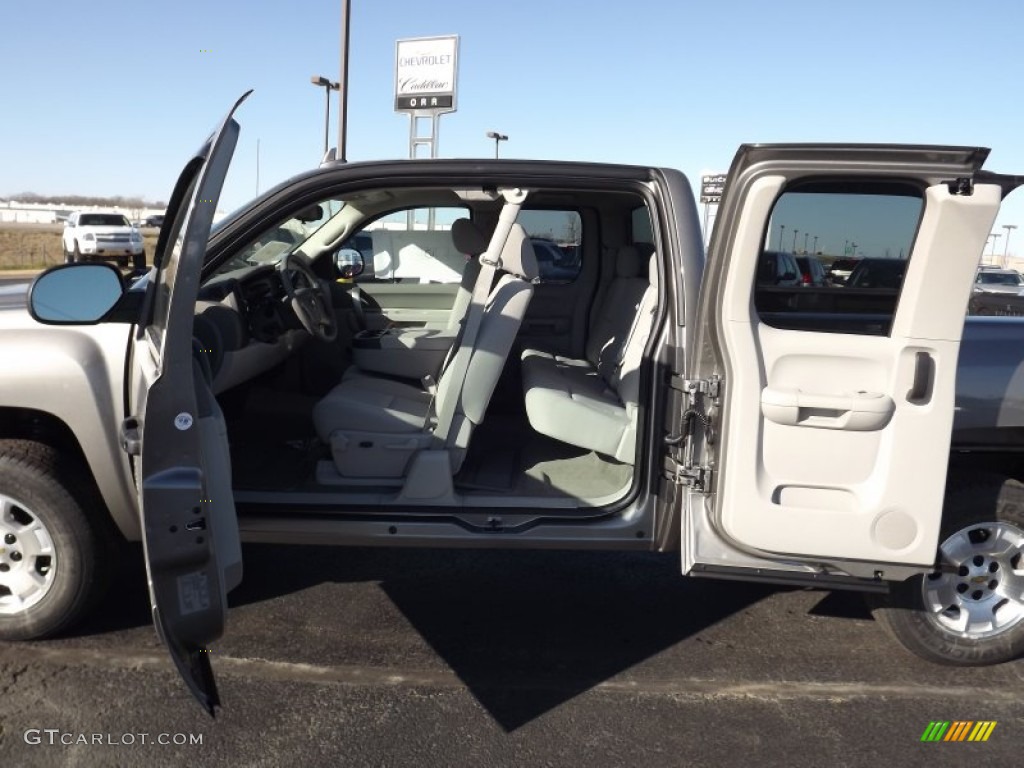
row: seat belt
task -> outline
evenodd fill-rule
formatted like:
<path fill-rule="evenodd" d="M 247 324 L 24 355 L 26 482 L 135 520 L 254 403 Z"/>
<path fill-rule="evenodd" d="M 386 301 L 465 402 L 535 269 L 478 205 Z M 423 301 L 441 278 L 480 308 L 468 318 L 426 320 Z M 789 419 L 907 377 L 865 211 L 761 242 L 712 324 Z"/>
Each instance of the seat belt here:
<path fill-rule="evenodd" d="M 433 429 L 434 447 L 451 447 L 452 439 L 449 433 L 461 400 L 461 395 L 469 365 L 495 273 L 500 264 L 500 257 L 527 194 L 523 189 L 500 190 L 505 202 L 486 252 L 479 256 L 481 269 L 474 286 L 469 307 L 461 333 L 462 337 L 447 368 L 442 374 L 451 376 L 451 382 L 446 390 L 445 397 L 438 404 L 436 394 L 431 398 L 425 428 L 429 428 L 429 423 L 436 407 L 436 424 Z"/>

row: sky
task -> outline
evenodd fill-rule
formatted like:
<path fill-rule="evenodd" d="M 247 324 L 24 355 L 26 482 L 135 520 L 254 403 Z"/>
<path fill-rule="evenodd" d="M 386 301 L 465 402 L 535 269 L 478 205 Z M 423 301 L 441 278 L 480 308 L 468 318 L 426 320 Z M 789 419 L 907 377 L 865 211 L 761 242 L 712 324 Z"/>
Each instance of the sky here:
<path fill-rule="evenodd" d="M 393 111 L 396 39 L 459 34 L 458 110 L 441 118 L 437 154 L 448 157 L 493 157 L 492 129 L 510 136 L 501 146 L 502 157 L 606 161 L 677 167 L 698 183 L 701 172 L 726 171 L 738 145 L 745 142 L 871 142 L 991 146 L 989 170 L 1024 173 L 1024 135 L 1019 83 L 1024 4 L 981 0 L 968 5 L 940 0 L 865 0 L 842 4 L 803 0 L 691 2 L 687 0 L 580 1 L 524 0 L 499 5 L 471 0 L 351 0 L 347 156 L 352 160 L 408 157 L 409 117 Z M 30 191 L 44 194 L 137 195 L 166 201 L 180 169 L 239 96 L 250 88 L 255 91 L 236 115 L 243 129 L 219 208 L 233 210 L 261 191 L 319 163 L 323 151 L 324 91 L 310 84 L 312 74 L 339 79 L 341 0 L 176 0 L 157 4 L 131 0 L 3 0 L 0 15 L 5 32 L 0 48 L 0 197 Z M 995 226 L 1020 223 L 1009 251 L 1024 253 L 1024 191 L 1009 197 Z M 337 99 L 332 100 L 331 145 L 337 142 Z"/>

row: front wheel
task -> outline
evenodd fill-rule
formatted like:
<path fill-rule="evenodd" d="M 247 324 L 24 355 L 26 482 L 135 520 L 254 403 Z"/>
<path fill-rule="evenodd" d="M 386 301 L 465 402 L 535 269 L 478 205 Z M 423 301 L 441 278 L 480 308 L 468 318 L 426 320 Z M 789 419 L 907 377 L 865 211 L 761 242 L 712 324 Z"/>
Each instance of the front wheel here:
<path fill-rule="evenodd" d="M 1024 655 L 1024 483 L 998 476 L 982 476 L 963 483 L 951 477 L 944 510 L 944 524 L 939 543 L 941 571 L 895 584 L 888 595 L 870 598 L 875 618 L 906 648 L 926 660 L 948 665 L 971 666 L 1001 663 Z"/>
<path fill-rule="evenodd" d="M 111 568 L 111 540 L 108 528 L 95 515 L 98 511 L 79 501 L 85 483 L 60 454 L 47 446 L 29 441 L 0 440 L 0 640 L 24 640 L 48 637 L 65 631 L 85 615 L 106 588 Z"/>

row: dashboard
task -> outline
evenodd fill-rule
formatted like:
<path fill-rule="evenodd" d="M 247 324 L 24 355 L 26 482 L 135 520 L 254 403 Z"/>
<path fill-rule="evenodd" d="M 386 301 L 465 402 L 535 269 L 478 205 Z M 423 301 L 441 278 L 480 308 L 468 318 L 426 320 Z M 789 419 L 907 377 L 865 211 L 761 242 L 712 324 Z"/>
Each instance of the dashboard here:
<path fill-rule="evenodd" d="M 210 279 L 199 290 L 195 316 L 194 335 L 210 356 L 214 392 L 218 393 L 237 385 L 280 363 L 308 338 L 287 301 L 287 295 L 279 271 L 271 265 L 260 265 L 233 271 L 229 274 Z"/>

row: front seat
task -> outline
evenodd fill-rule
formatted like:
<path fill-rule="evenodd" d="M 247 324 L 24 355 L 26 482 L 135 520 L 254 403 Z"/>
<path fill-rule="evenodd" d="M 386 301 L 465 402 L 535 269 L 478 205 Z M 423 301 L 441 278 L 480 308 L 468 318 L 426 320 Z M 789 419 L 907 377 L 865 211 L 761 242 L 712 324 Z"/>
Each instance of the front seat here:
<path fill-rule="evenodd" d="M 532 245 L 521 225 L 513 224 L 497 265 L 504 274 L 487 295 L 482 307 L 471 304 L 466 315 L 467 328 L 474 319 L 474 312 L 480 312 L 475 340 L 470 348 L 459 340 L 450 365 L 445 366 L 432 392 L 415 385 L 365 374 L 342 381 L 313 407 L 313 420 L 319 438 L 330 445 L 335 466 L 341 476 L 353 478 L 403 478 L 413 457 L 425 448 L 443 448 L 449 450 L 451 474 L 460 469 L 474 427 L 481 423 L 533 293 L 533 282 L 538 279 L 538 266 Z M 491 280 L 491 269 L 482 270 L 479 279 Z"/>
<path fill-rule="evenodd" d="M 467 257 L 460 282 L 448 320 L 436 323 L 427 323 L 425 327 L 431 329 L 442 329 L 457 330 L 465 315 L 469 305 L 473 288 L 480 271 L 478 257 L 486 251 L 490 239 L 474 222 L 467 218 L 460 218 L 453 222 L 451 228 L 452 241 L 456 250 Z"/>

